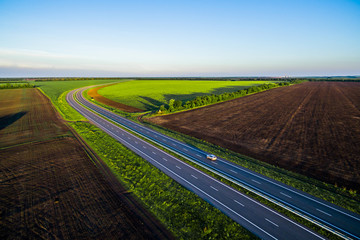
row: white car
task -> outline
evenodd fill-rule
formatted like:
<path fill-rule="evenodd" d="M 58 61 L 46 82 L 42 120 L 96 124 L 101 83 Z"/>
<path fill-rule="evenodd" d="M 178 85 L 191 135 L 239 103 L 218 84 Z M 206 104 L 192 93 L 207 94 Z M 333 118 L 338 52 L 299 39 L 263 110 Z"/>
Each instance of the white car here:
<path fill-rule="evenodd" d="M 217 159 L 217 157 L 216 156 L 212 154 L 208 154 L 207 157 L 207 159 L 209 159 L 213 161 Z"/>

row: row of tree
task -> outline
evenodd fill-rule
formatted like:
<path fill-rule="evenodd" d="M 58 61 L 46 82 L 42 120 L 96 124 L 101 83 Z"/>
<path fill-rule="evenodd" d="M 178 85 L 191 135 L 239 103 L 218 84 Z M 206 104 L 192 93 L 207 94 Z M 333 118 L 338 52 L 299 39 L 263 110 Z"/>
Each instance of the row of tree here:
<path fill-rule="evenodd" d="M 259 92 L 273 88 L 277 87 L 286 86 L 290 85 L 290 82 L 282 82 L 278 83 L 263 84 L 258 86 L 253 86 L 249 88 L 229 93 L 227 92 L 218 95 L 214 94 L 209 95 L 199 96 L 192 100 L 188 101 L 184 103 L 180 100 L 170 99 L 168 106 L 161 105 L 157 113 L 164 113 L 173 112 L 181 110 L 191 109 L 193 108 L 207 105 L 232 99 Z"/>
<path fill-rule="evenodd" d="M 7 83 L 5 84 L 0 84 L 0 89 L 6 89 L 23 88 L 31 88 L 35 87 L 35 85 L 28 83 Z"/>

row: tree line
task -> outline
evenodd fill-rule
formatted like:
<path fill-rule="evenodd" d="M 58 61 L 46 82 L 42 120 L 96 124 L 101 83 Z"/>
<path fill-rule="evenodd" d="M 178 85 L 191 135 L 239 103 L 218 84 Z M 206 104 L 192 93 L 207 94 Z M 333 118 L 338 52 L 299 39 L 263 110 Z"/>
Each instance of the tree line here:
<path fill-rule="evenodd" d="M 23 88 L 34 88 L 35 86 L 35 85 L 28 83 L 7 83 L 5 84 L 0 84 L 0 89 L 6 89 Z"/>
<path fill-rule="evenodd" d="M 277 87 L 288 86 L 292 84 L 300 83 L 304 81 L 296 80 L 298 81 L 263 84 L 258 86 L 254 86 L 244 89 L 229 93 L 227 92 L 217 95 L 215 94 L 199 96 L 192 100 L 187 101 L 184 103 L 180 100 L 170 99 L 168 106 L 161 105 L 157 112 L 161 114 L 166 113 L 190 109 L 215 103 L 233 99 L 236 98 L 255 93 Z"/>

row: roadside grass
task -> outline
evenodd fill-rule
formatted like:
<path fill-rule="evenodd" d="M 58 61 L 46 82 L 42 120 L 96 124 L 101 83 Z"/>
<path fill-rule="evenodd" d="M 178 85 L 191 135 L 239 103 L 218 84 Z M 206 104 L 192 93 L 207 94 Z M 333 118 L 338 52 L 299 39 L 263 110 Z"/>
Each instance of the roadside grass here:
<path fill-rule="evenodd" d="M 217 209 L 180 185 L 148 162 L 137 155 L 104 132 L 100 129 L 86 122 L 71 122 L 70 124 L 85 140 L 90 146 L 105 162 L 125 187 L 137 197 L 149 211 L 150 211 L 176 236 L 180 239 L 256 239 L 256 236 L 223 214 Z"/>
<path fill-rule="evenodd" d="M 134 80 L 102 88 L 97 92 L 101 95 L 109 99 L 134 107 L 146 110 L 153 110 L 157 109 L 162 105 L 167 105 L 170 99 L 180 100 L 184 102 L 190 100 L 192 100 L 198 96 L 201 96 L 209 94 L 220 94 L 226 92 L 232 92 L 253 86 L 261 85 L 262 84 L 276 82 L 274 81 L 217 81 L 205 80 L 201 81 L 193 80 Z"/>

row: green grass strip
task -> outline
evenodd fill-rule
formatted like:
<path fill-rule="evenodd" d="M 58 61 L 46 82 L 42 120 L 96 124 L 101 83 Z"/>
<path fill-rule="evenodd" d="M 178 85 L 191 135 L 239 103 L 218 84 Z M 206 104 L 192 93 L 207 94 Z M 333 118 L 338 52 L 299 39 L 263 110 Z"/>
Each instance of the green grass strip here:
<path fill-rule="evenodd" d="M 217 209 L 180 185 L 148 162 L 140 157 L 98 128 L 88 123 L 82 122 L 70 122 L 69 124 L 81 135 L 90 146 L 106 163 L 124 186 L 136 196 L 148 210 L 152 212 L 171 232 L 180 239 L 257 239 L 254 235 L 244 228 L 223 214 Z"/>

